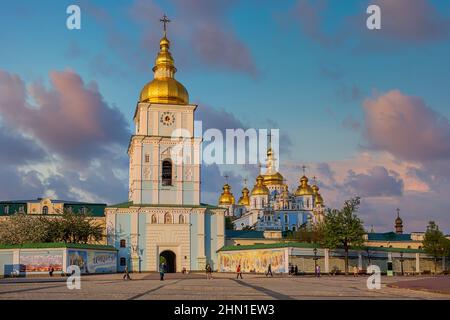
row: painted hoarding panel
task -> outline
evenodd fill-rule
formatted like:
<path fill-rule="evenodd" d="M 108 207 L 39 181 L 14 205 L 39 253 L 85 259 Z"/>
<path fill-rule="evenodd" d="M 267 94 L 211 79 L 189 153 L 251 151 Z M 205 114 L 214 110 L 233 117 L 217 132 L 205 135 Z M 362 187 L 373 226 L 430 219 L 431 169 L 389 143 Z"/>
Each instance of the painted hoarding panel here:
<path fill-rule="evenodd" d="M 67 266 L 75 265 L 79 267 L 82 274 L 83 273 L 88 273 L 87 264 L 87 253 L 86 251 L 78 250 L 68 250 L 67 257 Z"/>
<path fill-rule="evenodd" d="M 115 252 L 104 252 L 88 251 L 88 273 L 115 273 L 117 270 L 117 263 L 116 256 L 117 256 Z"/>
<path fill-rule="evenodd" d="M 13 273 L 14 269 L 13 260 L 13 253 L 12 251 L 10 252 L 0 252 L 0 276 L 7 275 L 7 276 Z"/>
<path fill-rule="evenodd" d="M 219 253 L 220 272 L 236 272 L 237 266 L 240 265 L 243 272 L 251 272 L 262 273 L 266 272 L 269 264 L 271 264 L 272 271 L 276 273 L 284 273 L 288 272 L 287 267 L 286 254 L 285 250 L 275 249 L 277 250 L 269 250 L 234 251 L 222 252 Z"/>
<path fill-rule="evenodd" d="M 20 252 L 19 263 L 20 261 L 20 271 L 28 273 L 38 273 L 49 272 L 51 267 L 53 267 L 54 271 L 62 271 L 63 265 L 63 251 L 34 251 L 32 252 Z"/>
<path fill-rule="evenodd" d="M 117 263 L 116 252 L 105 251 L 77 250 L 69 250 L 67 256 L 68 261 L 68 265 L 77 265 L 82 273 L 115 273 L 117 270 Z"/>

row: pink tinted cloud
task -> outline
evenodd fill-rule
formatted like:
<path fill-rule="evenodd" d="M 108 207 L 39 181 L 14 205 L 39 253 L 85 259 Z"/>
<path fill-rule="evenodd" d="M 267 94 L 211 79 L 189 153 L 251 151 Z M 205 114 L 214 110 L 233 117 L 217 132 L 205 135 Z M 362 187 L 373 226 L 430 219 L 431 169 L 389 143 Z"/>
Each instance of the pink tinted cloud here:
<path fill-rule="evenodd" d="M 28 89 L 20 77 L 0 70 L 0 115 L 5 125 L 25 133 L 34 137 L 52 153 L 55 153 L 71 161 L 86 160 L 94 158 L 102 153 L 103 148 L 113 145 L 123 144 L 129 135 L 126 121 L 122 114 L 116 108 L 108 106 L 99 92 L 95 83 L 85 84 L 79 75 L 72 71 L 50 72 L 50 89 L 41 84 L 33 84 Z M 32 105 L 27 101 L 33 101 Z"/>
<path fill-rule="evenodd" d="M 443 38 L 449 35 L 450 29 L 450 18 L 445 18 L 429 0 L 376 0 L 372 3 L 380 6 L 382 15 L 382 28 L 380 33 L 385 37 L 396 40 L 415 42 L 420 42 L 439 39 Z"/>
<path fill-rule="evenodd" d="M 421 161 L 439 159 L 450 159 L 450 123 L 445 117 L 429 108 L 421 98 L 412 96 L 408 96 L 397 90 L 393 90 L 383 95 L 370 99 L 366 99 L 364 103 L 366 135 L 370 147 L 374 149 L 387 151 L 399 158 L 414 161 Z"/>
<path fill-rule="evenodd" d="M 325 32 L 325 16 L 331 9 L 330 0 L 297 0 L 292 9 L 294 19 L 299 25 L 305 35 L 324 46 L 335 46 L 340 45 L 349 40 L 359 49 L 368 49 L 372 50 L 383 49 L 391 49 L 398 43 L 420 43 L 446 39 L 450 34 L 450 17 L 444 16 L 430 0 L 379 0 L 367 1 L 361 5 L 361 12 L 355 15 L 345 16 L 335 24 L 332 32 Z M 364 10 L 371 4 L 379 5 L 381 10 L 381 29 L 375 31 L 366 29 L 366 21 L 369 15 Z"/>

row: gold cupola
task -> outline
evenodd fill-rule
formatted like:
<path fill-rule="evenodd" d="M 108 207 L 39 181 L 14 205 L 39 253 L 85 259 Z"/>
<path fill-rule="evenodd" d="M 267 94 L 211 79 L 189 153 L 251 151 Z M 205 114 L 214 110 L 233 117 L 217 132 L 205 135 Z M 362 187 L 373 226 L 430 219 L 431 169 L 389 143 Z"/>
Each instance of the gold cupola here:
<path fill-rule="evenodd" d="M 265 186 L 279 185 L 283 185 L 284 181 L 284 177 L 278 172 L 276 171 L 275 166 L 276 159 L 275 159 L 273 151 L 271 147 L 270 146 L 267 152 L 267 170 L 265 174 L 263 176 L 264 180 L 263 182 Z"/>
<path fill-rule="evenodd" d="M 285 200 L 289 200 L 289 194 L 288 185 L 286 184 L 285 183 L 284 188 L 281 194 L 281 199 Z"/>
<path fill-rule="evenodd" d="M 312 188 L 315 199 L 315 206 L 319 205 L 323 205 L 324 203 L 323 199 L 320 193 L 319 192 L 320 188 L 315 184 L 310 188 Z"/>
<path fill-rule="evenodd" d="M 245 186 L 242 190 L 242 195 L 239 200 L 238 203 L 238 205 L 248 206 L 250 205 L 250 201 L 249 194 L 250 192 L 248 188 L 246 187 Z"/>
<path fill-rule="evenodd" d="M 235 203 L 235 199 L 232 193 L 231 192 L 231 187 L 227 182 L 223 187 L 223 191 L 219 199 L 219 205 L 231 205 Z"/>
<path fill-rule="evenodd" d="M 295 193 L 296 196 L 311 195 L 315 194 L 314 193 L 313 189 L 311 187 L 308 183 L 309 180 L 308 179 L 306 176 L 302 176 L 300 180 L 300 184 L 297 189 Z"/>
<path fill-rule="evenodd" d="M 182 105 L 189 104 L 189 96 L 185 87 L 175 79 L 175 74 L 177 70 L 175 67 L 174 60 L 169 50 L 170 48 L 170 42 L 167 38 L 166 33 L 166 23 L 171 21 L 166 16 L 160 21 L 164 22 L 164 35 L 160 42 L 160 50 L 157 56 L 153 70 L 154 74 L 154 79 L 145 85 L 141 92 L 139 102 L 167 104 L 178 104 Z"/>
<path fill-rule="evenodd" d="M 251 194 L 252 196 L 261 195 L 269 195 L 269 190 L 264 184 L 264 178 L 262 175 L 258 175 L 258 176 L 256 179 L 256 184 L 253 188 Z"/>

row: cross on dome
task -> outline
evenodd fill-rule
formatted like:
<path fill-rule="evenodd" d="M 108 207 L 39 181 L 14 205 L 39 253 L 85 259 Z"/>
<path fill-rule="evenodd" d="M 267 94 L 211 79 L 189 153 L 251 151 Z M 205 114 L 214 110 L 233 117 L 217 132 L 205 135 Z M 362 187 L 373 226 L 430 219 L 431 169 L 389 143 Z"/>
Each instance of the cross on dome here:
<path fill-rule="evenodd" d="M 171 21 L 166 15 L 165 13 L 164 16 L 160 19 L 160 22 L 164 23 L 163 24 L 164 34 L 166 37 L 167 29 L 167 24 L 171 22 Z"/>

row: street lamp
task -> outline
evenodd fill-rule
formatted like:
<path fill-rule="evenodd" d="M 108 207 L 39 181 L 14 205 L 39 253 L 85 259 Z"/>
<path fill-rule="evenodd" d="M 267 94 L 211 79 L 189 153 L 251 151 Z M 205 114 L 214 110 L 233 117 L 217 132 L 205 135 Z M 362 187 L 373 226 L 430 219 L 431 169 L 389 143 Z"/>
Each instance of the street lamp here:
<path fill-rule="evenodd" d="M 400 252 L 400 258 L 399 260 L 401 264 L 401 273 L 403 277 L 404 275 L 404 271 L 403 264 L 404 260 L 403 256 L 403 252 Z"/>
<path fill-rule="evenodd" d="M 313 249 L 314 257 L 314 270 L 316 277 L 317 275 L 317 258 L 318 260 L 317 255 L 317 248 L 315 248 Z"/>
<path fill-rule="evenodd" d="M 367 256 L 368 260 L 368 264 L 371 265 L 371 257 L 369 248 L 366 248 Z"/>

